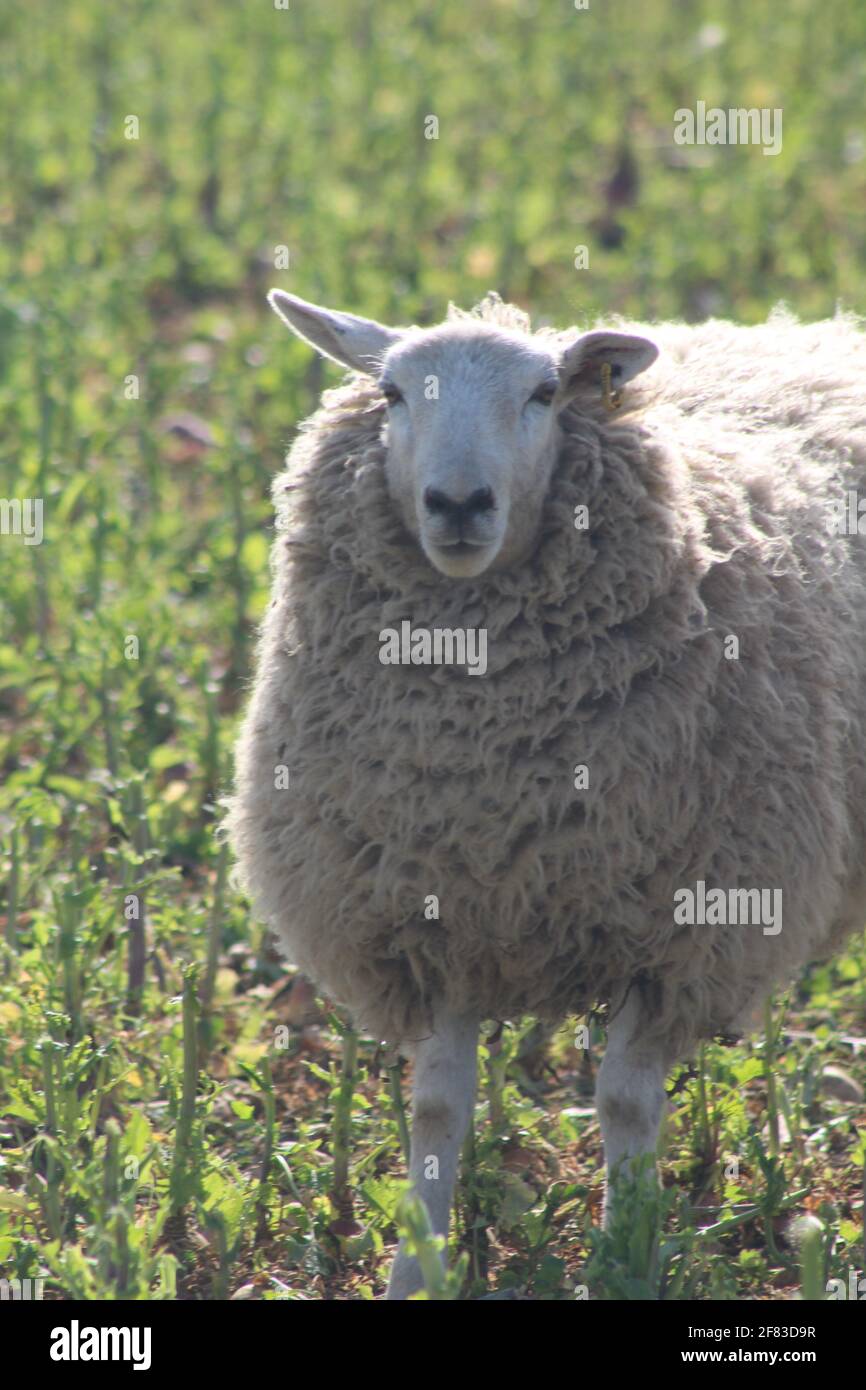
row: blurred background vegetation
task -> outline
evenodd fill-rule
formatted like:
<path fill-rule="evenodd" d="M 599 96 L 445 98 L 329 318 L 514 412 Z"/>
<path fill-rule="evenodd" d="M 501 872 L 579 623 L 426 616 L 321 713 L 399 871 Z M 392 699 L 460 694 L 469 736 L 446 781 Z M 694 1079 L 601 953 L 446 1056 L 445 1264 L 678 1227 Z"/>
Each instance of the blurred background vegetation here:
<path fill-rule="evenodd" d="M 296 1289 L 346 1287 L 344 1231 L 330 1229 L 327 1127 L 306 1133 L 301 1184 L 272 1170 L 274 1094 L 267 1065 L 279 969 L 225 881 L 212 831 L 267 585 L 268 487 L 294 426 L 336 373 L 285 332 L 263 303 L 272 283 L 331 305 L 396 322 L 435 322 L 451 298 L 466 307 L 491 287 L 561 327 L 614 311 L 640 317 L 760 319 L 780 297 L 808 319 L 866 305 L 866 8 L 841 0 L 651 0 L 577 10 L 569 0 L 291 0 L 285 10 L 261 0 L 137 0 L 136 4 L 36 0 L 0 14 L 0 493 L 45 499 L 44 544 L 0 537 L 0 856 L 5 962 L 0 991 L 0 1093 L 10 1097 L 0 1143 L 10 1191 L 0 1206 L 0 1265 L 51 1273 L 65 1291 L 171 1297 L 176 1257 L 187 1292 L 227 1293 L 233 1260 L 256 1281 L 250 1233 L 285 1229 L 273 1216 L 277 1188 L 295 1210 Z M 783 152 L 770 159 L 757 148 L 674 145 L 674 111 L 696 104 L 783 109 Z M 195 1145 L 178 1155 L 177 1124 L 189 1112 L 190 1050 L 179 1003 L 188 961 L 204 966 Z M 367 1297 L 394 1202 L 377 1188 L 353 1279 Z M 296 1146 L 305 1104 L 318 1121 L 334 1091 L 328 1073 L 303 1072 L 309 1092 L 278 1090 Z M 104 1170 L 118 1161 L 117 1119 L 139 1177 L 114 1196 L 123 1220 L 108 1240 Z M 360 1106 L 351 1123 L 376 1172 L 400 1147 L 396 1118 L 380 1131 Z M 815 977 L 819 1028 L 860 976 L 852 960 Z M 208 1241 L 184 1243 L 182 1222 L 166 1245 L 163 1225 L 194 1209 Z M 133 887 L 146 905 L 139 929 L 123 913 Z M 581 1141 L 580 1115 L 556 1142 Z M 325 1030 L 315 1045 L 329 1058 L 336 1034 Z M 743 1278 L 769 1278 L 759 1256 Z M 588 247 L 589 268 L 575 269 L 577 246 Z M 292 1056 L 315 1042 L 299 1032 Z"/>

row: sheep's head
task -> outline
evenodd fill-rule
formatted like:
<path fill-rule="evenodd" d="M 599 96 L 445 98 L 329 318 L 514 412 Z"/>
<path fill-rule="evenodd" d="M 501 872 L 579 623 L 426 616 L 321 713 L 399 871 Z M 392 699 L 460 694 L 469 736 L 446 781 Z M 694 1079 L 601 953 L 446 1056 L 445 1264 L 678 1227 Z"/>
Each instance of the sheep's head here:
<path fill-rule="evenodd" d="M 541 337 L 466 315 L 428 329 L 394 329 L 357 316 L 326 310 L 275 289 L 268 300 L 290 328 L 325 356 L 375 378 L 388 405 L 384 433 L 388 486 L 406 525 L 436 569 L 452 578 L 467 578 L 515 563 L 532 549 L 560 438 L 559 413 L 583 391 L 601 392 L 601 368 L 609 364 L 611 386 L 616 389 L 654 362 L 658 349 L 647 339 L 615 332 L 595 331 L 562 339 Z"/>

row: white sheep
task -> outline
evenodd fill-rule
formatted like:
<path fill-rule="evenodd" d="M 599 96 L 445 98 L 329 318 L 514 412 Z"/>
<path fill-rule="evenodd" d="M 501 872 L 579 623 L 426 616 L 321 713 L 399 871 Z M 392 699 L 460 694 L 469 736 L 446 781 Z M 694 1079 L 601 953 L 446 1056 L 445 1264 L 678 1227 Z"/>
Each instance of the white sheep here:
<path fill-rule="evenodd" d="M 274 548 L 274 598 L 263 627 L 255 685 L 239 744 L 229 829 L 245 885 L 290 958 L 377 1035 L 415 1055 L 411 1178 L 438 1232 L 446 1233 L 459 1152 L 473 1108 L 479 1020 L 531 1014 L 553 1021 L 607 1002 L 611 1018 L 597 1096 L 609 1180 L 621 1161 L 655 1150 L 668 1069 L 702 1038 L 733 1031 L 774 985 L 835 948 L 866 916 L 864 677 L 866 673 L 866 560 L 857 522 L 866 469 L 866 337 L 850 316 L 805 326 L 781 312 L 754 329 L 723 323 L 531 333 L 524 315 L 494 298 L 431 329 L 393 329 L 272 291 L 271 304 L 295 333 L 356 374 L 304 425 L 275 491 L 281 529 Z M 403 1298 L 420 1284 L 415 1262 L 399 1251 L 388 1297 Z M 456 638 L 485 633 L 483 676 Z"/>

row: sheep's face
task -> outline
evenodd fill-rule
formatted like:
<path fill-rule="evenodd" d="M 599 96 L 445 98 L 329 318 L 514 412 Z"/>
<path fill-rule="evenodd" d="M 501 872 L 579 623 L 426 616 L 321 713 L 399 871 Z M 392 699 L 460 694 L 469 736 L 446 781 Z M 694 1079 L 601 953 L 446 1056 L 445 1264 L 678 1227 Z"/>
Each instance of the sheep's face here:
<path fill-rule="evenodd" d="M 378 380 L 388 405 L 384 436 L 387 447 L 386 471 L 390 490 L 408 528 L 432 564 L 443 574 L 456 578 L 475 577 L 494 565 L 508 565 L 531 547 L 556 454 L 557 427 L 554 406 L 560 385 L 556 358 L 528 338 L 469 321 L 456 321 L 432 330 L 407 335 L 385 352 Z"/>
<path fill-rule="evenodd" d="M 492 567 L 505 568 L 524 558 L 533 548 L 560 438 L 557 416 L 580 389 L 598 390 L 602 365 L 609 364 L 614 388 L 652 363 L 658 351 L 647 339 L 601 331 L 558 340 L 538 338 L 471 318 L 454 319 L 429 330 L 395 330 L 349 314 L 336 314 L 274 290 L 269 302 L 292 329 L 330 358 L 374 376 L 386 402 L 387 416 L 383 428 L 388 486 L 407 528 L 437 571 L 456 579 L 476 577 Z"/>

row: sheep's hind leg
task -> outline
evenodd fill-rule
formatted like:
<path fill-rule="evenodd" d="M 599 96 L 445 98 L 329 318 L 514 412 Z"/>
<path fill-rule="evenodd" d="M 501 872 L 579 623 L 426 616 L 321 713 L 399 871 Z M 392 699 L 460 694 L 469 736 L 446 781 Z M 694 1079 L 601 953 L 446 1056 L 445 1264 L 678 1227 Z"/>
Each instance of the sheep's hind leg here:
<path fill-rule="evenodd" d="M 434 1232 L 447 1237 L 451 1205 L 462 1145 L 473 1111 L 477 1080 L 478 1019 L 473 1016 L 457 1016 L 440 1011 L 436 1016 L 433 1036 L 418 1043 L 414 1056 L 413 1117 L 411 1144 L 410 1177 L 414 1191 L 425 1203 Z M 388 1300 L 404 1299 L 421 1288 L 423 1283 L 417 1261 L 406 1253 L 401 1242 L 392 1270 L 387 1295 Z"/>
<path fill-rule="evenodd" d="M 664 1081 L 672 1060 L 662 1040 L 648 1036 L 647 1017 L 638 986 L 630 989 L 622 1006 L 615 1011 L 609 1026 L 607 1046 L 597 1079 L 596 1103 L 604 1144 L 606 1167 L 604 1225 L 609 1228 L 618 1185 L 631 1176 L 635 1161 L 646 1155 L 652 1156 L 646 1162 L 647 1178 L 652 1185 L 657 1181 L 654 1161 L 666 1099 Z"/>

